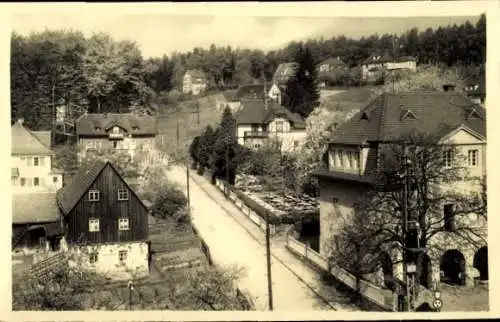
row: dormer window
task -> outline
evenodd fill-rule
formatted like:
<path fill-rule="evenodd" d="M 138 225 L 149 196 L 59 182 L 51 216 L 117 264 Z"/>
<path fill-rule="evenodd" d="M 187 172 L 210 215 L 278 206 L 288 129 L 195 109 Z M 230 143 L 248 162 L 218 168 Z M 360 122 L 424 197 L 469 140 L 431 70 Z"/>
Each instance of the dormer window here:
<path fill-rule="evenodd" d="M 118 134 L 119 132 L 119 128 L 117 126 L 113 127 L 113 131 L 112 129 L 113 133 L 114 134 Z"/>
<path fill-rule="evenodd" d="M 133 131 L 137 131 L 139 128 L 137 126 L 133 126 L 132 129 Z"/>
<path fill-rule="evenodd" d="M 405 110 L 407 111 L 404 111 L 401 117 L 401 119 L 402 121 L 407 119 L 414 120 L 416 119 L 416 117 L 414 113 L 410 110 Z"/>
<path fill-rule="evenodd" d="M 101 130 L 101 128 L 99 127 L 95 127 L 95 131 L 98 132 L 102 131 Z"/>
<path fill-rule="evenodd" d="M 368 114 L 366 112 L 363 112 L 362 116 L 361 114 L 361 120 L 368 120 Z"/>
<path fill-rule="evenodd" d="M 467 118 L 469 119 L 474 118 L 480 118 L 476 110 L 474 109 L 472 109 Z"/>

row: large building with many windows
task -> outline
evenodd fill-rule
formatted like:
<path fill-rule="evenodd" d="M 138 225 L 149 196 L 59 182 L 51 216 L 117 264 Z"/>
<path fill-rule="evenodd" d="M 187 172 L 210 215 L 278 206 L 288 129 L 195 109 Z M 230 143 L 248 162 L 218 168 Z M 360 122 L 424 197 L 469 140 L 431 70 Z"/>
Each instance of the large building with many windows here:
<path fill-rule="evenodd" d="M 316 174 L 319 179 L 320 189 L 320 252 L 327 256 L 335 245 L 334 240 L 340 229 L 341 218 L 349 218 L 364 197 L 366 192 L 377 187 L 384 156 L 390 155 L 392 150 L 408 133 L 424 133 L 438 138 L 438 143 L 452 148 L 443 150 L 443 172 L 453 165 L 464 169 L 465 173 L 460 181 L 442 182 L 432 188 L 438 191 L 451 190 L 458 195 L 469 196 L 481 194 L 486 176 L 486 124 L 485 111 L 483 107 L 470 101 L 467 97 L 455 92 L 415 92 L 411 93 L 385 93 L 377 98 L 334 132 L 330 140 L 328 149 L 324 156 L 324 168 Z M 432 211 L 436 221 L 432 227 L 437 232 L 429 241 L 424 261 L 420 284 L 429 287 L 435 282 L 439 282 L 441 277 L 454 278 L 466 276 L 468 282 L 478 277 L 483 280 L 488 279 L 486 225 L 486 218 L 476 213 L 469 213 L 455 216 L 454 209 L 456 205 L 444 199 L 439 210 Z M 401 279 L 402 267 L 400 263 L 400 253 L 387 252 L 393 263 L 387 268 L 387 272 L 394 272 Z M 461 233 L 454 227 L 464 227 L 475 228 L 475 237 L 467 241 L 458 237 Z"/>

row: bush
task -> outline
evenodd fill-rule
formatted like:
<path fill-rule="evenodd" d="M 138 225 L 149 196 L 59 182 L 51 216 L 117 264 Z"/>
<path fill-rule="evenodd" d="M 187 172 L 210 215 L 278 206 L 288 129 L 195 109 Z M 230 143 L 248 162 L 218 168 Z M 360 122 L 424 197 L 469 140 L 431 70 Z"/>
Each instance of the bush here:
<path fill-rule="evenodd" d="M 187 212 L 184 214 L 180 213 L 181 210 L 186 207 L 187 203 L 187 199 L 183 191 L 173 184 L 169 184 L 164 186 L 157 196 L 153 203 L 153 216 L 165 219 L 169 217 L 175 219 L 178 223 L 184 222 L 189 219 L 187 217 L 188 216 Z"/>

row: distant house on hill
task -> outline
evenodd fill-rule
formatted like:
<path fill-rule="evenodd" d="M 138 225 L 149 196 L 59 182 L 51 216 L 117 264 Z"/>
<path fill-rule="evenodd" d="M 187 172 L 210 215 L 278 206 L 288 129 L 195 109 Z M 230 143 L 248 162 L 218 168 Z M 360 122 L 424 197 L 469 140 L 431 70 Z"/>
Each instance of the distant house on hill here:
<path fill-rule="evenodd" d="M 84 167 L 80 168 L 70 184 L 59 190 L 57 194 L 57 205 L 63 216 L 67 243 L 70 248 L 85 246 L 86 252 L 82 252 L 84 265 L 101 273 L 135 271 L 139 273 L 148 273 L 149 261 L 148 230 L 148 209 L 132 188 L 125 181 L 111 163 L 97 160 Z"/>
<path fill-rule="evenodd" d="M 222 98 L 217 101 L 217 111 L 223 111 L 226 106 L 230 107 L 232 113 L 236 113 L 240 109 L 242 100 L 253 99 L 262 100 L 268 95 L 265 92 L 265 84 L 248 84 L 246 85 L 241 85 L 237 90 L 233 91 L 226 91 L 222 93 Z"/>
<path fill-rule="evenodd" d="M 269 89 L 268 96 L 278 103 L 281 104 L 283 94 L 286 87 L 287 82 L 293 77 L 295 77 L 296 72 L 299 65 L 295 62 L 285 63 L 279 64 L 276 70 L 272 79 L 272 84 Z"/>
<path fill-rule="evenodd" d="M 466 84 L 465 93 L 466 91 L 468 97 L 475 103 L 480 104 L 484 107 L 485 107 L 486 97 L 486 90 L 485 77 L 484 75 L 481 77 L 471 78 L 467 80 Z"/>
<path fill-rule="evenodd" d="M 323 61 L 317 65 L 319 87 L 324 87 L 328 86 L 337 79 L 339 72 L 345 72 L 349 70 L 349 66 L 342 61 L 340 57 L 332 58 Z"/>
<path fill-rule="evenodd" d="M 139 116 L 131 114 L 114 114 L 110 113 L 104 114 L 92 114 L 88 113 L 81 116 L 76 122 L 76 127 L 77 141 L 80 148 L 78 156 L 80 160 L 85 157 L 87 153 L 91 153 L 95 151 L 112 149 L 127 152 L 132 159 L 137 151 L 145 150 L 154 148 L 156 133 L 156 119 L 150 116 L 144 115 Z"/>
<path fill-rule="evenodd" d="M 183 93 L 197 95 L 206 90 L 208 82 L 206 74 L 202 70 L 193 69 L 187 71 L 183 76 L 182 89 Z"/>
<path fill-rule="evenodd" d="M 235 116 L 237 124 L 237 139 L 239 144 L 255 149 L 262 147 L 268 139 L 275 138 L 282 142 L 282 147 L 283 151 L 290 151 L 298 147 L 305 137 L 306 133 L 306 124 L 300 115 L 290 112 L 289 110 L 273 101 L 268 101 L 267 108 L 264 100 L 244 100 L 240 110 Z"/>
<path fill-rule="evenodd" d="M 396 58 L 387 53 L 382 54 L 378 53 L 374 53 L 361 64 L 362 74 L 362 79 L 366 81 L 374 81 L 383 76 L 387 73 L 398 70 L 403 70 L 416 71 L 416 58 L 409 56 L 403 56 Z"/>
<path fill-rule="evenodd" d="M 11 126 L 11 183 L 14 193 L 26 193 L 53 192 L 62 187 L 63 177 L 63 172 L 52 167 L 52 158 L 55 154 L 51 149 L 51 131 L 32 131 L 23 126 L 23 119 L 19 119 Z"/>

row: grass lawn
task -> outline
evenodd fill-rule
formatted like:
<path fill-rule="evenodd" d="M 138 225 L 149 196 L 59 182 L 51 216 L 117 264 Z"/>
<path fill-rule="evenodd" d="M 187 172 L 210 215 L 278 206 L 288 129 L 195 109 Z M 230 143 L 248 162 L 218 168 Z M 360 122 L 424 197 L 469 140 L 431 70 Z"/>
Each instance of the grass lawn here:
<path fill-rule="evenodd" d="M 454 286 L 443 283 L 442 282 L 440 287 L 441 291 L 441 298 L 443 303 L 442 312 L 448 312 L 489 311 L 489 296 L 488 285 L 478 285 L 471 287 Z"/>
<path fill-rule="evenodd" d="M 324 98 L 321 103 L 321 107 L 329 109 L 335 109 L 339 108 L 342 110 L 347 112 L 356 109 L 361 109 L 367 105 L 371 100 L 374 96 L 375 92 L 379 87 L 375 86 L 365 86 L 363 87 L 353 87 L 337 93 L 333 95 L 330 95 Z"/>
<path fill-rule="evenodd" d="M 157 140 L 157 145 L 161 150 L 169 152 L 180 150 L 185 154 L 193 138 L 201 133 L 207 125 L 215 126 L 220 121 L 221 115 L 216 109 L 216 99 L 222 94 L 216 94 L 204 97 L 198 99 L 200 105 L 199 112 L 199 125 L 198 122 L 198 116 L 190 105 L 193 101 L 181 102 L 179 108 L 175 110 L 158 117 L 157 126 L 158 133 Z M 177 143 L 177 124 L 179 124 L 179 134 Z"/>

